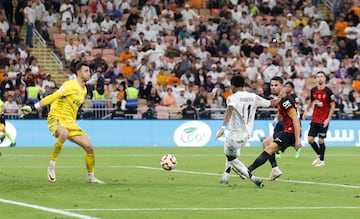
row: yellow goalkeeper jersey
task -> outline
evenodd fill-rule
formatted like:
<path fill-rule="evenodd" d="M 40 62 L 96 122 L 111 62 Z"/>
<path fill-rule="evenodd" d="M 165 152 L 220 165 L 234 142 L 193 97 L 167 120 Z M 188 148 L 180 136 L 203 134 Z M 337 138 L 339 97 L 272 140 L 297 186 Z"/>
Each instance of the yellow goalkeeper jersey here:
<path fill-rule="evenodd" d="M 84 101 L 87 93 L 86 87 L 81 87 L 77 80 L 76 79 L 64 82 L 62 86 L 58 90 L 52 94 L 42 99 L 42 102 L 46 105 L 51 104 L 50 113 L 49 111 L 49 116 L 53 116 L 63 120 L 72 120 L 72 121 L 76 120 L 77 113 L 79 108 Z"/>

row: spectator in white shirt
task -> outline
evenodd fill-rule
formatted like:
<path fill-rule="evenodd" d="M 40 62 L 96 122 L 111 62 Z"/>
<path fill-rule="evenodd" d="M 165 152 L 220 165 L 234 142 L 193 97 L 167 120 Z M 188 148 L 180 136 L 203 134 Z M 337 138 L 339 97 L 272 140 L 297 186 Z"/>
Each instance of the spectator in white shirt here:
<path fill-rule="evenodd" d="M 62 22 L 65 22 L 67 18 L 70 18 L 70 21 L 72 21 L 72 18 L 74 14 L 74 10 L 73 6 L 70 2 L 69 0 L 64 0 L 64 1 L 61 5 L 59 10 L 61 15 L 62 15 L 62 19 L 61 17 Z"/>
<path fill-rule="evenodd" d="M 140 15 L 140 16 L 144 18 L 146 23 L 151 22 L 155 16 L 157 16 L 156 10 L 154 6 L 150 4 L 153 2 L 151 0 L 147 0 L 146 4 L 142 9 Z"/>
<path fill-rule="evenodd" d="M 100 25 L 101 31 L 103 31 L 107 34 L 111 33 L 114 22 L 115 21 L 111 20 L 109 15 L 107 15 L 106 14 L 105 19 Z"/>
<path fill-rule="evenodd" d="M 83 22 L 80 18 L 78 22 L 78 23 L 75 28 L 75 33 L 80 35 L 85 34 L 89 31 L 88 30 L 87 25 L 83 24 Z"/>
<path fill-rule="evenodd" d="M 68 18 L 67 17 L 66 22 L 62 23 L 61 28 L 61 32 L 66 35 L 70 35 L 74 33 L 75 29 L 75 25 L 72 23 L 70 18 Z"/>
<path fill-rule="evenodd" d="M 185 9 L 181 11 L 183 21 L 186 23 L 187 23 L 189 19 L 198 19 L 201 17 L 193 11 L 188 4 L 185 4 Z"/>
<path fill-rule="evenodd" d="M 33 34 L 33 30 L 35 22 L 35 9 L 34 11 L 35 6 L 31 0 L 27 2 L 27 7 L 24 8 L 24 15 L 27 29 L 26 40 L 26 45 L 30 47 L 33 47 L 32 42 Z"/>
<path fill-rule="evenodd" d="M 82 38 L 81 43 L 80 45 L 79 43 L 78 49 L 78 53 L 81 54 L 85 54 L 85 56 L 89 56 L 91 53 L 92 48 L 93 50 L 93 46 L 91 42 L 86 38 Z"/>
<path fill-rule="evenodd" d="M 18 109 L 19 109 L 19 105 L 18 104 L 14 99 L 12 95 L 8 95 L 7 99 L 4 103 L 4 112 L 7 113 L 17 113 Z"/>
<path fill-rule="evenodd" d="M 87 24 L 88 28 L 88 30 L 89 30 L 91 34 L 98 34 L 100 31 L 100 27 L 96 21 L 96 15 L 92 15 L 92 22 L 91 22 Z"/>
<path fill-rule="evenodd" d="M 73 45 L 73 40 L 71 37 L 68 41 L 68 44 L 65 46 L 64 51 L 65 55 L 65 59 L 68 61 L 72 61 L 73 59 L 77 57 L 78 51 L 77 47 Z"/>

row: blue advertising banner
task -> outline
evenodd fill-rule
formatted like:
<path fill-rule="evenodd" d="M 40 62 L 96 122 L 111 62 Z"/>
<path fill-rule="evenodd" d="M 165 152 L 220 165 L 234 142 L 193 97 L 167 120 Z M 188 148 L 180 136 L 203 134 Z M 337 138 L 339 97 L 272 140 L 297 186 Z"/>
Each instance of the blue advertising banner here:
<path fill-rule="evenodd" d="M 216 141 L 215 136 L 222 124 L 222 120 L 80 120 L 78 123 L 89 135 L 94 145 L 99 146 L 168 146 L 191 147 L 214 146 L 223 146 L 225 135 Z M 8 120 L 6 124 L 6 129 L 16 141 L 18 147 L 34 146 L 41 147 L 52 146 L 54 142 L 54 138 L 47 128 L 47 120 Z M 329 146 L 360 146 L 360 122 L 347 120 L 332 120 L 327 134 L 326 143 Z M 273 127 L 270 120 L 259 120 L 255 122 L 253 132 L 247 146 L 261 146 L 260 137 L 267 136 L 273 133 Z M 302 121 L 303 132 L 302 138 L 303 145 L 308 145 L 307 140 L 307 131 L 310 120 Z M 0 145 L 4 147 L 10 145 L 10 141 L 6 139 Z M 65 145 L 72 146 L 76 145 L 68 141 Z"/>

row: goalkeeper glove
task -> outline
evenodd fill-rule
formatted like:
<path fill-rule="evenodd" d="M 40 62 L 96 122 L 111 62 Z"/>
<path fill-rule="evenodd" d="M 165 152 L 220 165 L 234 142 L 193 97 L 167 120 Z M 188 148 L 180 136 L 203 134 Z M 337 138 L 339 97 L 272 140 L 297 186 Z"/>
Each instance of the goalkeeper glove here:
<path fill-rule="evenodd" d="M 31 112 L 36 110 L 40 108 L 40 107 L 39 103 L 35 103 L 37 104 L 30 106 L 26 105 L 22 107 L 18 110 L 18 117 L 21 118 L 22 118 L 27 115 L 31 113 Z"/>

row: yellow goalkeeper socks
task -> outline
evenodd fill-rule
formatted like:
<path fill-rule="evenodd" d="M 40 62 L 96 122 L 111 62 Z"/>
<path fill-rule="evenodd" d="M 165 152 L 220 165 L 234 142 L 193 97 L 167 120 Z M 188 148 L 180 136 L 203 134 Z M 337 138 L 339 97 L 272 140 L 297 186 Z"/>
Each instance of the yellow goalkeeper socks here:
<path fill-rule="evenodd" d="M 56 161 L 64 145 L 64 142 L 58 139 L 56 139 L 56 141 L 54 145 L 53 151 L 51 159 L 52 161 Z"/>
<path fill-rule="evenodd" d="M 95 156 L 94 154 L 90 154 L 86 153 L 85 158 L 86 167 L 88 172 L 94 172 L 95 160 Z"/>

